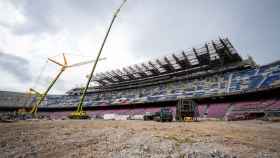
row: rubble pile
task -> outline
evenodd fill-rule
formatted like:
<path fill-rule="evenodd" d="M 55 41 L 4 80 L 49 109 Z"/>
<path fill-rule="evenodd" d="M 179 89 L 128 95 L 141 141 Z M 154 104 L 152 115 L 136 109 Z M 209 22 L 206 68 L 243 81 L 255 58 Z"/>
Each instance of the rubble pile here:
<path fill-rule="evenodd" d="M 40 119 L 49 120 L 50 118 L 51 117 L 47 115 L 37 114 L 36 116 L 32 116 L 34 115 L 28 113 L 22 114 L 20 114 L 16 112 L 7 112 L 5 113 L 0 113 L 0 122 L 13 122 L 21 120 L 25 120 Z"/>

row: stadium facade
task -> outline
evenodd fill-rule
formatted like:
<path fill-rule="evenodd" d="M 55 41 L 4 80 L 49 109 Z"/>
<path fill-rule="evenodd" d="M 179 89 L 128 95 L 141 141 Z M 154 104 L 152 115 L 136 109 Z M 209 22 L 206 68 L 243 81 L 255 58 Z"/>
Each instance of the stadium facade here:
<path fill-rule="evenodd" d="M 172 108 L 174 113 L 176 104 L 179 98 L 188 98 L 196 101 L 198 104 L 199 115 L 202 117 L 221 118 L 231 120 L 243 118 L 247 118 L 265 114 L 270 111 L 280 111 L 280 98 L 279 94 L 280 80 L 280 60 L 266 65 L 260 66 L 255 63 L 252 58 L 244 59 L 241 57 L 228 39 L 224 38 L 208 42 L 199 47 L 186 50 L 146 62 L 130 66 L 124 68 L 96 74 L 92 80 L 96 86 L 90 88 L 86 97 L 84 107 L 92 117 L 101 116 L 108 113 L 113 113 L 131 115 L 143 114 L 148 111 L 151 112 L 158 111 L 160 107 L 168 107 Z M 42 112 L 51 112 L 52 117 L 66 117 L 75 107 L 79 101 L 82 88 L 75 88 L 68 91 L 66 95 L 49 95 L 39 109 Z M 1 92 L 0 99 L 0 109 L 3 111 L 10 111 L 25 107 L 30 107 L 31 101 L 21 93 Z"/>

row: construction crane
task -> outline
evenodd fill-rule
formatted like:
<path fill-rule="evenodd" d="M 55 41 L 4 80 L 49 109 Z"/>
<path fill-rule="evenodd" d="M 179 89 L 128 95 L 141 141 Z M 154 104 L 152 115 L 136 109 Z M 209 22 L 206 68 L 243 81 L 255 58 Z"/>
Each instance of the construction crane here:
<path fill-rule="evenodd" d="M 123 7 L 127 0 L 124 0 L 120 6 L 116 11 L 114 14 L 109 26 L 109 27 L 104 38 L 98 53 L 94 64 L 93 66 L 87 82 L 82 94 L 79 104 L 78 103 L 76 111 L 70 114 L 69 118 L 74 119 L 85 119 L 89 118 L 89 117 L 83 109 L 83 105 L 85 97 L 86 94 L 94 72 L 101 54 L 104 46 L 106 42 L 108 36 L 110 32 L 112 26 L 114 22 L 122 7 Z"/>
<path fill-rule="evenodd" d="M 36 117 L 36 114 L 38 110 L 38 108 L 42 102 L 43 102 L 46 97 L 48 93 L 54 85 L 61 75 L 67 68 L 71 68 L 80 66 L 92 63 L 93 62 L 95 62 L 95 60 L 91 60 L 77 63 L 70 65 L 69 66 L 65 55 L 63 52 L 63 57 L 64 63 L 60 63 L 60 62 L 53 60 L 55 59 L 48 58 L 48 61 L 50 61 L 56 64 L 61 67 L 60 71 L 59 72 L 51 82 L 50 84 L 44 92 L 45 93 L 41 93 L 31 88 L 30 87 L 29 92 L 32 96 L 32 92 L 37 98 L 39 98 L 37 102 L 33 105 L 31 111 L 27 112 L 32 115 Z M 107 58 L 101 58 L 98 60 L 104 60 Z"/>

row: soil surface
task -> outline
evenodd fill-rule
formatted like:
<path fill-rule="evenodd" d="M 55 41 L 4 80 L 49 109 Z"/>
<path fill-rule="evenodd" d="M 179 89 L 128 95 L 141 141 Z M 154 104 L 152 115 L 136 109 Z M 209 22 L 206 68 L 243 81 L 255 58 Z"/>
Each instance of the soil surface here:
<path fill-rule="evenodd" d="M 207 121 L 184 123 L 177 122 L 167 123 L 162 123 L 150 121 L 116 121 L 94 120 L 34 120 L 32 121 L 20 121 L 12 123 L 0 123 L 0 157 L 24 157 L 28 158 L 32 157 L 53 158 L 89 157 L 98 158 L 150 158 L 178 158 L 191 157 L 198 158 L 215 157 L 220 158 L 229 157 L 236 157 L 247 158 L 255 157 L 259 158 L 266 157 L 280 158 L 280 123 L 275 123 L 259 121 L 238 121 L 234 122 L 214 121 Z"/>

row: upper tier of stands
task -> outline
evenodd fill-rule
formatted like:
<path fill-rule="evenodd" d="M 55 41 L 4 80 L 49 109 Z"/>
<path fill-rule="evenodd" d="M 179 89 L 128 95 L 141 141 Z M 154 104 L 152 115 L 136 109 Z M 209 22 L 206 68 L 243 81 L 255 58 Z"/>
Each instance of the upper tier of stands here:
<path fill-rule="evenodd" d="M 101 89 L 112 88 L 131 85 L 141 83 L 147 81 L 155 81 L 165 79 L 176 76 L 180 76 L 187 73 L 190 74 L 201 71 L 205 71 L 217 67 L 224 67 L 232 64 L 236 64 L 242 61 L 242 59 L 237 52 L 230 42 L 227 38 L 223 39 L 220 39 L 209 42 L 207 42 L 203 45 L 195 48 L 188 49 L 178 53 L 176 53 L 146 62 L 126 67 L 121 70 L 119 69 L 96 74 L 93 79 L 93 82 L 97 83 L 99 86 L 94 87 L 94 89 Z"/>
<path fill-rule="evenodd" d="M 88 101 L 90 102 L 89 106 L 105 106 L 109 104 L 121 104 L 144 103 L 149 102 L 168 101 L 175 100 L 179 97 L 209 97 L 217 95 L 228 95 L 234 93 L 239 93 L 243 92 L 252 91 L 265 88 L 276 87 L 280 85 L 280 62 L 276 62 L 271 64 L 259 67 L 260 68 L 250 68 L 242 71 L 236 70 L 234 71 L 221 73 L 199 78 L 188 80 L 179 80 L 167 83 L 160 84 L 136 88 L 121 90 L 101 92 L 94 93 L 88 94 Z"/>

